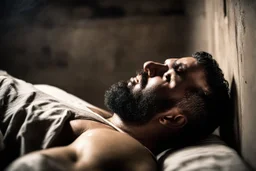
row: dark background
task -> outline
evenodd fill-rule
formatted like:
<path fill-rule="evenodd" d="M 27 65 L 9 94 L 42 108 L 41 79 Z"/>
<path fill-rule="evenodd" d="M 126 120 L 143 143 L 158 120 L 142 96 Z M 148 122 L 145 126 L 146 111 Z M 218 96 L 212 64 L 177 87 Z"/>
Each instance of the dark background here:
<path fill-rule="evenodd" d="M 148 60 L 154 60 L 162 62 L 167 58 L 171 56 L 188 56 L 197 50 L 203 50 L 207 48 L 207 42 L 205 36 L 198 37 L 196 42 L 194 41 L 195 29 L 200 27 L 204 27 L 205 13 L 203 8 L 195 8 L 191 11 L 190 5 L 185 3 L 181 0 L 163 0 L 159 1 L 151 0 L 93 0 L 89 1 L 83 0 L 54 0 L 50 1 L 36 0 L 6 0 L 1 2 L 1 11 L 2 15 L 1 30 L 1 44 L 0 49 L 1 59 L 0 68 L 6 70 L 14 76 L 36 84 L 43 83 L 57 86 L 84 99 L 93 104 L 103 107 L 103 96 L 106 89 L 112 84 L 120 80 L 126 80 L 135 75 L 135 71 L 142 68 L 143 63 Z M 200 5 L 200 1 L 194 1 L 193 5 Z M 195 13 L 196 17 L 190 14 Z M 200 32 L 204 33 L 204 29 Z"/>

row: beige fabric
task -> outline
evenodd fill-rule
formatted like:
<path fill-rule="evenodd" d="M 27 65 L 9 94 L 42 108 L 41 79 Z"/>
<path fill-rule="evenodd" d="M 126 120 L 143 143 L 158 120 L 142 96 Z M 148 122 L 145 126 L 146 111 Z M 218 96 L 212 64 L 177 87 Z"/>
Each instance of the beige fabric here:
<path fill-rule="evenodd" d="M 66 103 L 81 109 L 87 110 L 88 108 L 86 106 L 87 103 L 83 100 L 79 98 L 78 97 L 68 93 L 65 91 L 61 89 L 50 85 L 42 84 L 36 84 L 38 85 L 34 85 L 34 87 L 41 91 L 54 97 L 57 99 L 62 101 Z"/>
<path fill-rule="evenodd" d="M 31 84 L 25 82 L 25 81 L 17 79 L 5 73 L 0 73 L 0 150 L 0 169 L 18 157 L 33 151 L 49 148 L 53 146 L 54 142 L 59 136 L 66 122 L 75 119 L 82 119 L 95 120 L 103 123 L 108 124 L 105 119 L 93 113 L 85 108 L 79 108 L 71 104 L 63 102 L 50 95 L 44 93 L 36 88 Z"/>
<path fill-rule="evenodd" d="M 211 135 L 206 139 L 192 146 L 186 147 L 182 149 L 176 150 L 172 150 L 170 149 L 165 151 L 158 156 L 158 160 L 162 171 L 248 171 L 249 169 L 239 156 L 236 151 L 226 146 L 217 136 Z"/>

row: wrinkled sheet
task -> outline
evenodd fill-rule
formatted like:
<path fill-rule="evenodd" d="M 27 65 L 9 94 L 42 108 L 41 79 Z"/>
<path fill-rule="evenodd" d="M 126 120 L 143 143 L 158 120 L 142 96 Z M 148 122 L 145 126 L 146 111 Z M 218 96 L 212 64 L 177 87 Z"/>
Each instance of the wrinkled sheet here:
<path fill-rule="evenodd" d="M 5 72 L 1 71 L 0 74 L 0 161 L 0 165 L 9 163 L 18 157 L 33 151 L 44 149 L 51 147 L 54 141 L 59 135 L 65 123 L 73 119 L 85 119 L 96 120 L 104 123 L 104 119 L 98 117 L 86 110 L 86 107 L 83 109 L 72 106 L 65 102 L 55 98 L 54 97 L 44 93 L 33 86 L 33 85 L 12 77 Z"/>

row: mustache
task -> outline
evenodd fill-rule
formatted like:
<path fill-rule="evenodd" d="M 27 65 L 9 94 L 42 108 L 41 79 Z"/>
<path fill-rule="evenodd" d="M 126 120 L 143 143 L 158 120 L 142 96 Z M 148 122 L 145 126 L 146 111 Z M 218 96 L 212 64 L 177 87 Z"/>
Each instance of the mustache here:
<path fill-rule="evenodd" d="M 146 84 L 147 85 L 149 75 L 148 77 L 148 73 L 143 70 L 139 70 L 135 73 L 138 75 L 141 75 L 141 79 L 140 84 L 142 89 L 145 88 Z"/>

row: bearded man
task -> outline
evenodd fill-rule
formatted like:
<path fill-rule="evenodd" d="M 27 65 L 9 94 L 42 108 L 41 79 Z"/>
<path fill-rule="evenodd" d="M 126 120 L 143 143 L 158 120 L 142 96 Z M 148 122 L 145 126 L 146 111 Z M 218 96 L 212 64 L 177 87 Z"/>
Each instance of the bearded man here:
<path fill-rule="evenodd" d="M 71 107 L 64 106 L 58 101 L 52 100 L 46 105 L 41 101 L 47 99 L 39 90 L 29 97 L 8 99 L 8 103 L 17 103 L 16 101 L 26 100 L 26 105 L 21 109 L 32 110 L 25 118 L 36 118 L 37 123 L 25 128 L 22 121 L 18 122 L 21 126 L 15 129 L 17 134 L 11 134 L 7 131 L 12 129 L 8 126 L 13 120 L 13 110 L 9 109 L 3 116 L 1 130 L 4 136 L 5 148 L 0 154 L 4 156 L 15 153 L 5 161 L 5 166 L 22 154 L 27 154 L 11 164 L 6 170 L 92 170 L 98 171 L 113 170 L 152 171 L 157 170 L 157 163 L 154 156 L 167 148 L 182 147 L 201 139 L 212 133 L 220 124 L 227 111 L 229 100 L 228 84 L 223 75 L 222 71 L 211 55 L 205 52 L 196 52 L 192 57 L 170 58 L 163 63 L 148 61 L 144 63 L 142 71 L 128 81 L 121 81 L 111 86 L 105 93 L 105 103 L 111 113 L 91 105 L 87 105 L 90 116 L 86 118 L 77 117 L 79 112 L 72 114 Z M 2 85 L 8 85 L 13 87 L 10 91 L 20 97 L 22 93 L 15 86 L 28 84 L 16 79 L 7 80 L 2 78 Z M 61 126 L 55 126 L 53 132 L 59 132 L 51 137 L 45 129 L 37 132 L 41 123 L 46 121 L 51 123 L 62 122 Z M 28 134 L 30 140 L 37 140 L 26 143 L 24 137 L 18 145 L 14 145 L 15 140 L 13 136 Z M 21 144 L 27 148 L 18 154 L 12 150 L 20 149 Z M 52 118 L 44 110 L 52 110 L 56 109 Z M 40 112 L 34 110 L 35 106 L 40 106 Z M 64 117 L 55 121 L 60 115 Z M 16 116 L 23 115 L 16 112 Z M 38 137 L 49 137 L 44 139 Z M 35 104 L 34 99 L 38 99 Z M 53 120 L 48 121 L 49 117 Z"/>

